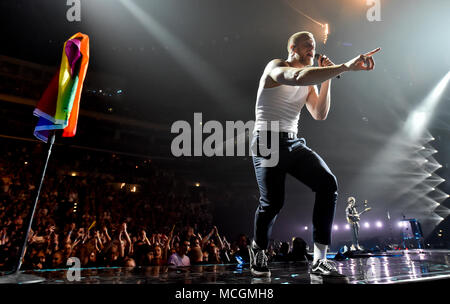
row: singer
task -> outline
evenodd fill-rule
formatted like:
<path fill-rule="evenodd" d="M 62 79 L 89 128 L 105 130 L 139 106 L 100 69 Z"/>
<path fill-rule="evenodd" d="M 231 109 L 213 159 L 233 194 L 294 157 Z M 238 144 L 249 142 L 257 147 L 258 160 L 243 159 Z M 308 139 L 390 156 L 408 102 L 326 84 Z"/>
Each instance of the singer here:
<path fill-rule="evenodd" d="M 372 55 L 379 51 L 379 48 L 356 57 L 343 64 L 335 65 L 328 57 L 320 55 L 318 59 L 318 67 L 313 67 L 316 43 L 312 34 L 308 32 L 299 32 L 292 35 L 288 40 L 287 46 L 288 56 L 286 60 L 276 58 L 267 64 L 259 83 L 255 110 L 256 118 L 252 146 L 261 148 L 261 136 L 266 139 L 271 139 L 270 121 L 278 121 L 279 129 L 275 135 L 279 137 L 279 148 L 270 150 L 279 152 L 279 161 L 276 166 L 270 167 L 261 165 L 264 158 L 258 151 L 253 154 L 253 163 L 260 194 L 259 204 L 255 212 L 254 225 L 254 239 L 249 246 L 250 268 L 253 276 L 269 277 L 270 273 L 266 251 L 274 222 L 284 203 L 285 176 L 289 174 L 312 189 L 316 193 L 313 214 L 314 257 L 310 273 L 327 276 L 341 276 L 333 262 L 327 260 L 326 253 L 331 240 L 332 221 L 334 217 L 338 186 L 336 178 L 323 159 L 314 151 L 307 147 L 305 139 L 297 137 L 298 124 L 301 110 L 305 106 L 315 120 L 326 120 L 330 107 L 330 91 L 331 79 L 347 71 L 373 70 L 375 65 Z M 320 83 L 320 91 L 316 87 Z"/>

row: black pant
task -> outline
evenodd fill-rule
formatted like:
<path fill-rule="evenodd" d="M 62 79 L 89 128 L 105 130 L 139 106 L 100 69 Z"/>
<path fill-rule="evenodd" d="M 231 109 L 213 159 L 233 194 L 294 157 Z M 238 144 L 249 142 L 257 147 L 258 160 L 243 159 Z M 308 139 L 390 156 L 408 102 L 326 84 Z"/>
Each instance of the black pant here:
<path fill-rule="evenodd" d="M 288 173 L 312 189 L 316 194 L 315 203 L 313 213 L 313 236 L 314 242 L 326 245 L 331 244 L 331 233 L 337 197 L 337 182 L 336 178 L 321 157 L 315 152 L 306 146 L 306 142 L 304 138 L 299 138 L 289 139 L 280 137 L 279 142 L 279 160 L 277 165 L 273 167 L 262 167 L 261 162 L 265 158 L 258 153 L 252 157 L 260 193 L 259 205 L 255 213 L 254 232 L 254 240 L 259 247 L 264 249 L 267 248 L 273 225 L 279 212 L 284 204 L 285 192 L 285 178 Z M 259 132 L 253 137 L 252 145 L 261 145 L 260 138 L 262 134 Z M 268 145 L 270 148 L 270 132 L 266 138 L 268 138 Z"/>
<path fill-rule="evenodd" d="M 358 236 L 359 234 L 359 224 L 358 222 L 354 222 L 350 225 L 352 225 L 352 232 L 353 244 L 355 247 L 359 246 Z"/>

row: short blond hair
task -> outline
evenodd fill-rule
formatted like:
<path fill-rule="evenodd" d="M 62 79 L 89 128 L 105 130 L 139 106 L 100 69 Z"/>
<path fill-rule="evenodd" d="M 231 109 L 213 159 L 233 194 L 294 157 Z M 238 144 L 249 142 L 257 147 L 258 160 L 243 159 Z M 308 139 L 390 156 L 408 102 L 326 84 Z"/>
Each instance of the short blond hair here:
<path fill-rule="evenodd" d="M 289 54 L 291 50 L 291 46 L 293 45 L 295 46 L 300 39 L 303 38 L 310 38 L 314 39 L 314 38 L 313 34 L 307 31 L 303 31 L 295 33 L 289 37 L 287 44 L 287 50 Z"/>

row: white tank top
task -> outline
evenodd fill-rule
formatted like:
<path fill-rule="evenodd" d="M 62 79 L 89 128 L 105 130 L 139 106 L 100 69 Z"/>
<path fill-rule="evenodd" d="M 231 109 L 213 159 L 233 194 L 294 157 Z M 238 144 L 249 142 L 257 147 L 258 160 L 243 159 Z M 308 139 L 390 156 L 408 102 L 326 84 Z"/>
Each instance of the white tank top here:
<path fill-rule="evenodd" d="M 258 130 L 266 130 L 270 129 L 271 121 L 279 121 L 279 132 L 290 132 L 297 133 L 298 129 L 298 124 L 301 110 L 305 104 L 309 90 L 309 86 L 297 86 L 281 85 L 273 88 L 264 88 L 261 85 L 258 91 L 255 110 L 256 118 L 254 132 Z"/>

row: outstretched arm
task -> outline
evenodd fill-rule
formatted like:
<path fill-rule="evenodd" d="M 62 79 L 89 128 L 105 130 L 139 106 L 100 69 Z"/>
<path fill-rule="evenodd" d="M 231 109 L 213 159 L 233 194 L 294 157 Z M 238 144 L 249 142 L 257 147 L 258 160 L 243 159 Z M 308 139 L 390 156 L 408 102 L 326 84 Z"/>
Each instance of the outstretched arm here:
<path fill-rule="evenodd" d="M 380 47 L 374 50 L 365 54 L 362 54 L 342 64 L 323 67 L 309 67 L 299 68 L 289 67 L 283 60 L 277 59 L 270 62 L 267 67 L 267 73 L 275 82 L 286 85 L 301 86 L 316 85 L 335 77 L 344 72 L 350 71 L 371 70 L 374 68 L 375 64 L 372 56 L 380 50 Z"/>
<path fill-rule="evenodd" d="M 206 245 L 207 242 L 211 237 L 214 233 L 215 231 L 215 229 L 213 228 L 208 235 L 204 237 L 201 241 L 201 244 L 200 245 L 203 251 L 205 245 Z"/>
<path fill-rule="evenodd" d="M 270 65 L 267 67 L 270 69 L 269 76 L 276 82 L 280 84 L 286 85 L 297 86 L 306 86 L 319 84 L 340 74 L 347 71 L 347 70 L 343 64 L 339 65 L 335 65 L 327 67 L 311 67 L 299 68 L 289 67 L 286 63 L 279 60 L 275 60 L 268 64 Z"/>
<path fill-rule="evenodd" d="M 215 235 L 217 239 L 219 247 L 220 250 L 224 249 L 224 244 L 218 232 L 218 230 L 216 226 L 214 226 L 215 231 Z"/>

